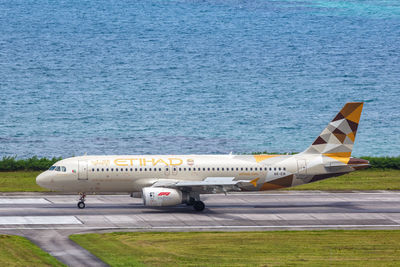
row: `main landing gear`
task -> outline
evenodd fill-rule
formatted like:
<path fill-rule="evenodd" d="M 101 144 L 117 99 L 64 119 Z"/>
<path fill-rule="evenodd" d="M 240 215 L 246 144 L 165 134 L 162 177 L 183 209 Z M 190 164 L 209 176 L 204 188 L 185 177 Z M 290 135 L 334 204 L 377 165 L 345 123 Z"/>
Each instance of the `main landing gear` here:
<path fill-rule="evenodd" d="M 193 206 L 194 210 L 197 211 L 203 211 L 205 209 L 205 205 L 204 202 L 203 202 L 199 200 L 201 199 L 197 198 L 198 199 L 197 201 L 194 197 L 190 197 L 188 202 L 186 204 L 189 206 Z"/>
<path fill-rule="evenodd" d="M 86 195 L 85 193 L 80 193 L 79 203 L 78 201 L 77 206 L 79 209 L 84 209 L 85 207 L 85 202 L 84 204 Z"/>
<path fill-rule="evenodd" d="M 194 210 L 199 211 L 203 211 L 205 209 L 205 205 L 202 201 L 198 200 L 200 201 L 195 201 L 194 205 L 193 206 Z"/>

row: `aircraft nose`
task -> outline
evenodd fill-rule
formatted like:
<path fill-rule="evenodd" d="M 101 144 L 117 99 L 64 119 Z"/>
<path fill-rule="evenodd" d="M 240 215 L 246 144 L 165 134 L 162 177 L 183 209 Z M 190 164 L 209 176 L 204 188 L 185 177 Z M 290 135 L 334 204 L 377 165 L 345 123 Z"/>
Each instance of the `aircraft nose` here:
<path fill-rule="evenodd" d="M 48 175 L 47 171 L 42 173 L 37 176 L 36 181 L 37 185 L 41 186 L 42 187 L 46 188 L 50 180 L 49 177 L 49 173 Z"/>

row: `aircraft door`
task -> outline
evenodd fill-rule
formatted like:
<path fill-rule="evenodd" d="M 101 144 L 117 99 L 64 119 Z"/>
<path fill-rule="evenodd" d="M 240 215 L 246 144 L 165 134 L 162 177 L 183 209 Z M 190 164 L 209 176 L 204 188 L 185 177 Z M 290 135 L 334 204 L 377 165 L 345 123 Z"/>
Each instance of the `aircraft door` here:
<path fill-rule="evenodd" d="M 85 160 L 79 160 L 78 163 L 78 180 L 88 180 L 88 162 Z"/>
<path fill-rule="evenodd" d="M 298 178 L 305 178 L 307 175 L 307 167 L 306 160 L 297 160 L 298 174 Z"/>

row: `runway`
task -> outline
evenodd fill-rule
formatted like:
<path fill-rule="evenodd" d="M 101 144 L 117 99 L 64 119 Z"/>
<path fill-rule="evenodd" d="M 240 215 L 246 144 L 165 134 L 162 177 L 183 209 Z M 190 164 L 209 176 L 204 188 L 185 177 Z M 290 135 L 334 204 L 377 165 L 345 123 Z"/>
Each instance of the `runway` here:
<path fill-rule="evenodd" d="M 76 207 L 78 196 L 34 193 L 20 194 L 0 194 L 0 233 L 24 235 L 68 265 L 101 264 L 99 260 L 69 240 L 68 235 L 75 233 L 121 231 L 198 231 L 291 230 L 342 229 L 400 229 L 400 192 L 392 191 L 354 192 L 288 191 L 264 193 L 239 193 L 224 195 L 205 195 L 202 199 L 206 204 L 206 209 L 202 212 L 197 212 L 185 205 L 173 207 L 154 208 L 144 207 L 141 200 L 124 195 L 88 195 L 86 199 L 86 208 L 81 210 Z"/>
<path fill-rule="evenodd" d="M 31 194 L 25 195 L 0 195 L 0 230 L 37 229 L 91 230 L 102 229 L 114 229 L 125 228 L 141 230 L 195 230 L 204 229 L 245 230 L 249 229 L 253 230 L 302 229 L 372 228 L 377 229 L 400 228 L 400 192 L 386 191 L 341 193 L 319 192 L 298 192 L 249 193 L 221 195 L 207 195 L 202 198 L 206 204 L 206 209 L 202 212 L 193 211 L 191 207 L 184 206 L 152 208 L 143 206 L 141 199 L 131 198 L 127 195 L 88 195 L 85 209 L 81 210 L 76 207 L 78 196 L 74 195 Z"/>

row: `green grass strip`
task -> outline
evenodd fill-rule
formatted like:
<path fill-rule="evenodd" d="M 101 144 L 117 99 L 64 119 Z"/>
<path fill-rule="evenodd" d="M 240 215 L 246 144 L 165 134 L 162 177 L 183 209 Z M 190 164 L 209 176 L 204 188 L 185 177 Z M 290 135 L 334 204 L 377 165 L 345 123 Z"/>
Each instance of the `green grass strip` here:
<path fill-rule="evenodd" d="M 140 233 L 136 232 L 128 233 L 92 234 L 74 235 L 70 238 L 107 263 L 112 266 L 400 266 L 400 231 L 366 230 L 327 230 L 325 231 L 280 231 L 258 232 L 198 232 Z"/>
<path fill-rule="evenodd" d="M 49 254 L 38 247 L 27 239 L 23 237 L 17 236 L 4 235 L 0 235 L 0 266 L 66 266 L 60 262 Z"/>
<path fill-rule="evenodd" d="M 38 171 L 20 171 L 18 172 L 0 172 L 0 192 L 40 192 L 47 191 L 49 190 L 39 187 L 36 183 L 36 177 L 42 172 Z"/>
<path fill-rule="evenodd" d="M 330 178 L 320 181 L 290 188 L 285 190 L 331 190 L 335 191 L 348 190 L 400 190 L 400 170 L 395 170 L 369 169 L 367 170 L 357 171 L 341 176 L 333 178 Z"/>

